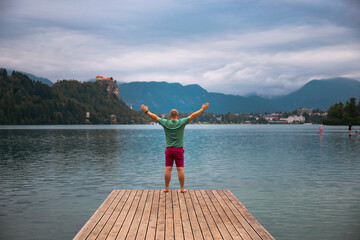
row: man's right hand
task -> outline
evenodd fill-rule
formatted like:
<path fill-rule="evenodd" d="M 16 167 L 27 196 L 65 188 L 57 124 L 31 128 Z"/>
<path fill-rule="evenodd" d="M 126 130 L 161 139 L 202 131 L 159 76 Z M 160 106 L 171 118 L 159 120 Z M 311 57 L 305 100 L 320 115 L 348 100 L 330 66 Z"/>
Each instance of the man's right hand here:
<path fill-rule="evenodd" d="M 141 108 L 144 112 L 148 111 L 148 107 L 143 104 L 142 103 Z"/>
<path fill-rule="evenodd" d="M 203 104 L 201 109 L 196 112 L 192 113 L 189 117 L 189 121 L 191 122 L 192 120 L 196 118 L 203 112 L 208 108 L 209 104 L 210 103 L 207 103 Z"/>

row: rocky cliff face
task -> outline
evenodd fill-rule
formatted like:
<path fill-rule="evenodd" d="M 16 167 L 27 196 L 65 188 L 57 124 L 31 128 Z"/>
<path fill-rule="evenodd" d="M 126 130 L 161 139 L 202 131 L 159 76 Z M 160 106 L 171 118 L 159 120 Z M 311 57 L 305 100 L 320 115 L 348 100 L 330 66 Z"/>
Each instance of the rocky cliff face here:
<path fill-rule="evenodd" d="M 96 83 L 102 86 L 106 86 L 107 88 L 107 92 L 110 96 L 110 94 L 114 94 L 120 99 L 119 93 L 119 89 L 115 81 L 109 80 L 99 80 L 95 82 L 98 82 Z"/>

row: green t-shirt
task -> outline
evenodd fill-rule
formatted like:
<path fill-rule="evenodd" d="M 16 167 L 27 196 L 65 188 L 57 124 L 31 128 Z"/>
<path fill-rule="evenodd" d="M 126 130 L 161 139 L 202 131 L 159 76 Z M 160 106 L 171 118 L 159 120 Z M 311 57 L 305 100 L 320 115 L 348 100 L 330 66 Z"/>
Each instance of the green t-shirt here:
<path fill-rule="evenodd" d="M 185 126 L 189 123 L 189 119 L 188 117 L 177 120 L 170 120 L 159 118 L 159 123 L 164 129 L 166 137 L 166 147 L 183 147 L 184 145 L 184 132 Z"/>

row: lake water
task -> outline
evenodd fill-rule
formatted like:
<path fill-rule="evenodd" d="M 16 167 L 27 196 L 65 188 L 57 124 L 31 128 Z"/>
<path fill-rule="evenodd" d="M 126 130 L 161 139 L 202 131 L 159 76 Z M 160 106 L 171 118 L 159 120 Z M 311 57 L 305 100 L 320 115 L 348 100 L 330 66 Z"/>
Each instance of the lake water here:
<path fill-rule="evenodd" d="M 185 133 L 185 187 L 189 189 L 229 189 L 276 239 L 360 239 L 360 137 L 348 137 L 346 133 L 347 126 L 325 126 L 323 137 L 318 134 L 318 125 L 187 125 Z M 165 136 L 161 127 L 146 125 L 134 126 L 0 126 L 0 239 L 72 239 L 113 189 L 163 189 Z M 174 190 L 180 188 L 175 170 L 170 186 Z"/>

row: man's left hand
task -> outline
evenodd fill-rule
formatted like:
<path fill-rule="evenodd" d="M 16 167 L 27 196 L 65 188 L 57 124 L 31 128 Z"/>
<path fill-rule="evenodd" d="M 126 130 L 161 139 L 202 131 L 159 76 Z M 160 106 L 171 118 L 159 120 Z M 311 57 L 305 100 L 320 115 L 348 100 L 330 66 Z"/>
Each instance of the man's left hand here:
<path fill-rule="evenodd" d="M 202 105 L 202 109 L 205 110 L 208 108 L 209 104 L 210 103 L 206 103 Z"/>

